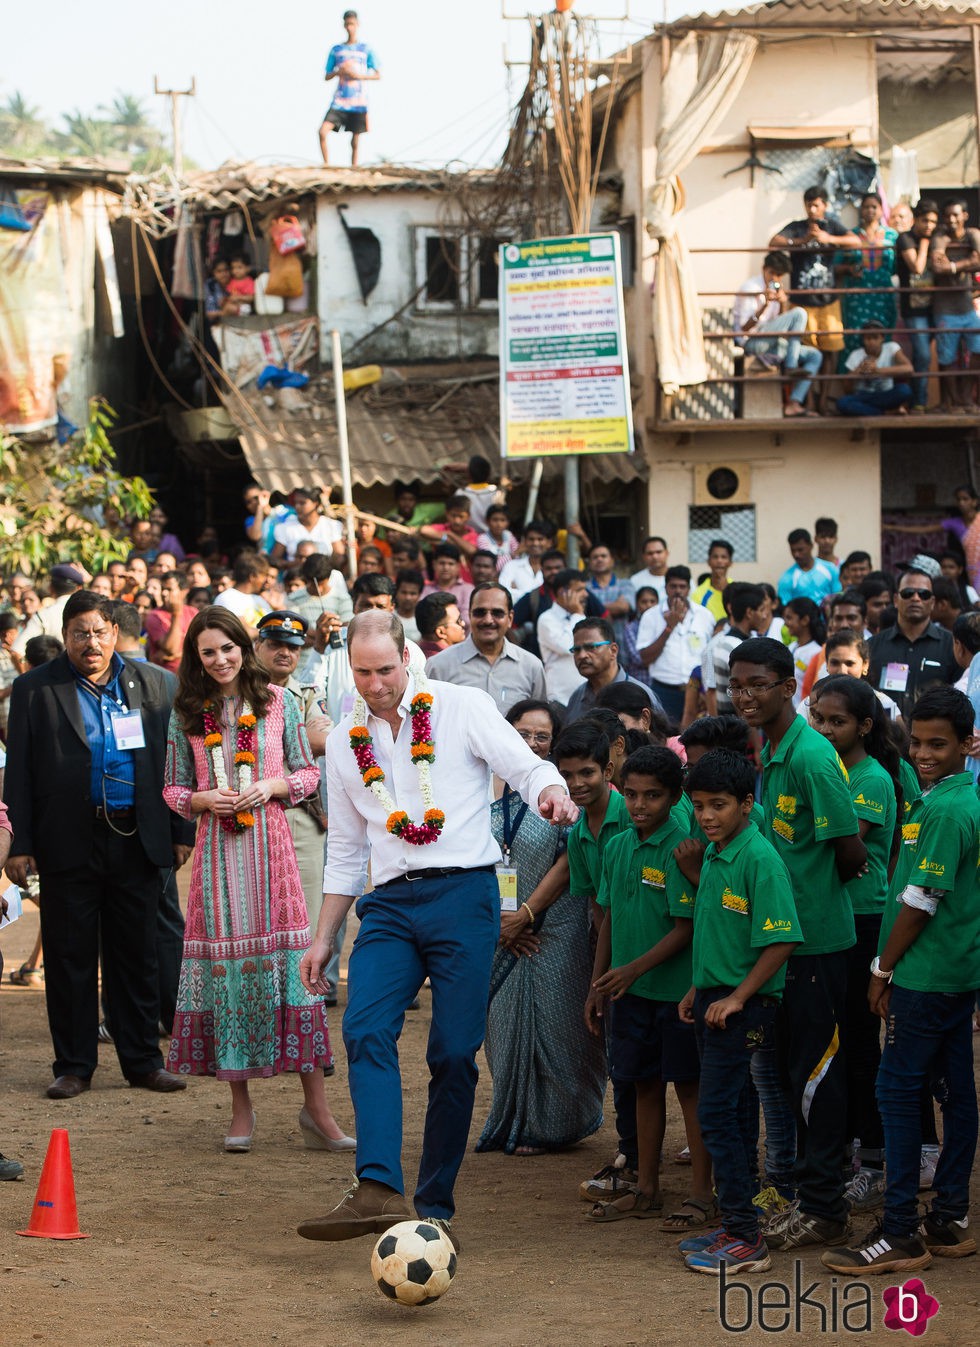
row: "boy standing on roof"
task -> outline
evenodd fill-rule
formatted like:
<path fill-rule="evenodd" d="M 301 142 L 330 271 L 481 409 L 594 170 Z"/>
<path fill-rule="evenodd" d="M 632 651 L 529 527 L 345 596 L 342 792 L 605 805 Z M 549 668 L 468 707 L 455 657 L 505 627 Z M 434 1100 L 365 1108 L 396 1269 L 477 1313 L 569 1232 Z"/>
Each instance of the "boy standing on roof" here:
<path fill-rule="evenodd" d="M 324 164 L 329 164 L 328 139 L 332 132 L 345 131 L 351 134 L 351 165 L 357 167 L 360 135 L 368 130 L 367 97 L 364 87 L 365 82 L 380 79 L 380 71 L 374 51 L 364 43 L 358 42 L 359 20 L 356 10 L 347 10 L 342 17 L 348 40 L 332 47 L 326 63 L 325 80 L 338 79 L 338 87 L 320 128 L 319 139 Z"/>

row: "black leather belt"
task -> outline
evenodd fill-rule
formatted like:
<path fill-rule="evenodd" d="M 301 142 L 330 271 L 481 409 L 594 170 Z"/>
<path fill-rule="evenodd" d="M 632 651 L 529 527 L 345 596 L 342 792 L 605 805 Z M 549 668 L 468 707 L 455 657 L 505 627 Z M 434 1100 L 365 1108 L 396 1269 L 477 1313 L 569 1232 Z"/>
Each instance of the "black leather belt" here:
<path fill-rule="evenodd" d="M 96 806 L 93 811 L 96 821 L 105 821 L 115 824 L 127 824 L 136 822 L 136 810 L 134 806 L 118 809 L 107 809 L 102 806 Z"/>
<path fill-rule="evenodd" d="M 420 880 L 442 878 L 460 874 L 495 873 L 495 866 L 491 864 L 474 867 L 451 866 L 447 867 L 431 867 L 419 870 L 409 871 L 398 877 L 375 886 L 375 890 L 382 889 L 404 881 L 415 882 Z"/>

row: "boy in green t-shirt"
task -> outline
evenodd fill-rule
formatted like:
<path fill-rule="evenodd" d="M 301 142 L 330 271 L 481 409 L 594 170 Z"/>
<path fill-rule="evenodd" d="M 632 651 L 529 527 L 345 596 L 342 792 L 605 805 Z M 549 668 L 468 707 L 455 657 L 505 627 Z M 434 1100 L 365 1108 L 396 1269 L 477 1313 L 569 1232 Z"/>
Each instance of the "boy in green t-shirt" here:
<path fill-rule="evenodd" d="M 610 786 L 613 771 L 609 738 L 600 726 L 582 720 L 563 731 L 554 748 L 554 760 L 566 782 L 570 796 L 582 812 L 568 835 L 569 891 L 572 896 L 590 900 L 597 928 L 603 915 L 596 904 L 602 873 L 602 854 L 611 839 L 631 824 L 622 796 Z M 579 1185 L 580 1198 L 597 1202 L 632 1190 L 637 1172 L 635 1093 L 631 1082 L 620 1081 L 611 1071 L 614 1110 L 619 1141 L 618 1150 L 612 1161 Z"/>
<path fill-rule="evenodd" d="M 715 1214 L 709 1164 L 697 1123 L 698 1051 L 693 1029 L 680 1021 L 677 1006 L 690 984 L 694 891 L 681 874 L 673 853 L 686 834 L 670 815 L 682 791 L 683 769 L 679 758 L 666 748 L 643 747 L 629 757 L 623 767 L 623 795 L 633 826 L 612 838 L 604 850 L 602 882 L 597 900 L 604 913 L 595 956 L 592 987 L 584 1009 L 589 1031 L 599 1036 L 609 1002 L 611 1069 L 617 1079 L 635 1084 L 638 1163 L 636 1190 L 594 1206 L 591 1219 L 604 1222 L 631 1217 L 649 1218 L 662 1211 L 658 1172 L 665 1131 L 667 1082 L 673 1082 L 684 1115 L 692 1163 L 692 1194 L 662 1228 L 681 1233 L 703 1225 Z"/>
<path fill-rule="evenodd" d="M 796 689 L 793 655 L 779 641 L 755 637 L 736 647 L 730 658 L 729 696 L 748 725 L 764 732 L 767 742 L 762 752 L 765 835 L 789 870 L 804 943 L 797 945 L 787 967 L 779 1046 L 796 1113 L 797 1155 L 795 1174 L 799 1202 L 769 1219 L 764 1231 L 769 1248 L 787 1251 L 814 1244 L 839 1243 L 851 1235 L 841 1160 L 846 1146 L 847 1091 L 839 1028 L 845 1021 L 848 949 L 855 943 L 854 916 L 845 886 L 858 875 L 866 859 L 845 771 L 833 746 L 798 716 L 792 700 Z"/>
<path fill-rule="evenodd" d="M 912 708 L 910 754 L 924 788 L 904 828 L 911 845 L 911 864 L 906 885 L 898 898 L 899 911 L 871 968 L 870 1005 L 886 1022 L 885 1045 L 878 1074 L 877 1097 L 884 1126 L 887 1181 L 881 1229 L 859 1246 L 826 1250 L 821 1261 L 832 1271 L 855 1275 L 926 1268 L 933 1255 L 959 1258 L 977 1251 L 969 1220 L 969 1185 L 978 1137 L 978 1113 L 973 1069 L 972 1016 L 980 975 L 980 890 L 977 867 L 980 809 L 972 774 L 964 770 L 973 735 L 974 715 L 970 699 L 953 688 L 943 687 L 925 691 Z M 944 1120 L 944 1142 L 933 1185 L 936 1196 L 924 1220 L 917 1212 L 921 1136 L 920 1103 L 923 1087 L 937 1081 Z"/>
<path fill-rule="evenodd" d="M 712 750 L 690 769 L 687 784 L 697 819 L 708 840 L 695 906 L 692 986 L 680 1004 L 680 1018 L 697 1025 L 701 1050 L 701 1076 L 698 1115 L 704 1142 L 712 1160 L 722 1225 L 708 1234 L 679 1243 L 689 1269 L 718 1276 L 723 1268 L 749 1272 L 764 1271 L 772 1265 L 753 1201 L 754 1186 L 740 1102 L 750 1078 L 750 1065 L 755 1052 L 772 1047 L 777 1009 L 785 983 L 787 958 L 803 938 L 787 869 L 771 845 L 750 822 L 755 786 L 755 770 L 745 758 L 727 750 Z"/>

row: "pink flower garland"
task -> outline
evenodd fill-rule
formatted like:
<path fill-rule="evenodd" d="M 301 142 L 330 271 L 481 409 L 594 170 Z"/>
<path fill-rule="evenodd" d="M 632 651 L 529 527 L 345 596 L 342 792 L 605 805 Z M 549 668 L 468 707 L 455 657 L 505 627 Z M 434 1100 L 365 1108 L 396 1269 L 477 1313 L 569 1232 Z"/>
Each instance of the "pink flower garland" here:
<path fill-rule="evenodd" d="M 436 760 L 430 715 L 433 698 L 428 692 L 420 691 L 412 699 L 410 706 L 412 724 L 411 755 L 419 774 L 423 799 L 428 805 L 421 824 L 414 823 L 404 810 L 398 810 L 384 784 L 385 775 L 374 755 L 372 737 L 364 724 L 355 724 L 349 732 L 350 744 L 365 787 L 370 789 L 390 812 L 385 825 L 389 832 L 416 846 L 429 845 L 437 840 L 445 824 L 445 814 L 439 809 L 431 806 L 431 788 L 428 768 Z"/>

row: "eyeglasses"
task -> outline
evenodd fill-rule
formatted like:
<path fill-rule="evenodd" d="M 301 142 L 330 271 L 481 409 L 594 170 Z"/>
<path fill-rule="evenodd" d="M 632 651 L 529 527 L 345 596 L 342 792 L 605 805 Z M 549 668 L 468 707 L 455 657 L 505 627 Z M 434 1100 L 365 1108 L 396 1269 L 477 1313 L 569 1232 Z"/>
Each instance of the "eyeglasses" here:
<path fill-rule="evenodd" d="M 66 633 L 68 642 L 77 646 L 84 646 L 94 640 L 101 645 L 109 644 L 114 636 L 111 628 L 88 631 L 70 631 Z"/>
<path fill-rule="evenodd" d="M 729 698 L 733 701 L 754 697 L 758 694 L 770 691 L 782 685 L 785 680 L 779 680 L 771 683 L 751 685 L 744 687 L 729 684 L 728 691 Z"/>
<path fill-rule="evenodd" d="M 490 617 L 495 620 L 503 620 L 509 615 L 507 610 L 496 608 L 477 607 L 470 610 L 472 617 L 479 619 Z"/>
<path fill-rule="evenodd" d="M 546 744 L 551 742 L 552 734 L 547 732 L 538 732 L 522 731 L 518 730 L 517 732 L 523 740 L 529 744 Z"/>
<path fill-rule="evenodd" d="M 904 600 L 910 600 L 914 598 L 918 598 L 924 601 L 935 597 L 932 590 L 927 590 L 920 588 L 907 587 L 899 590 L 899 597 Z"/>
<path fill-rule="evenodd" d="M 613 644 L 609 639 L 604 641 L 585 643 L 574 645 L 570 648 L 573 654 L 583 652 L 591 652 Z"/>

